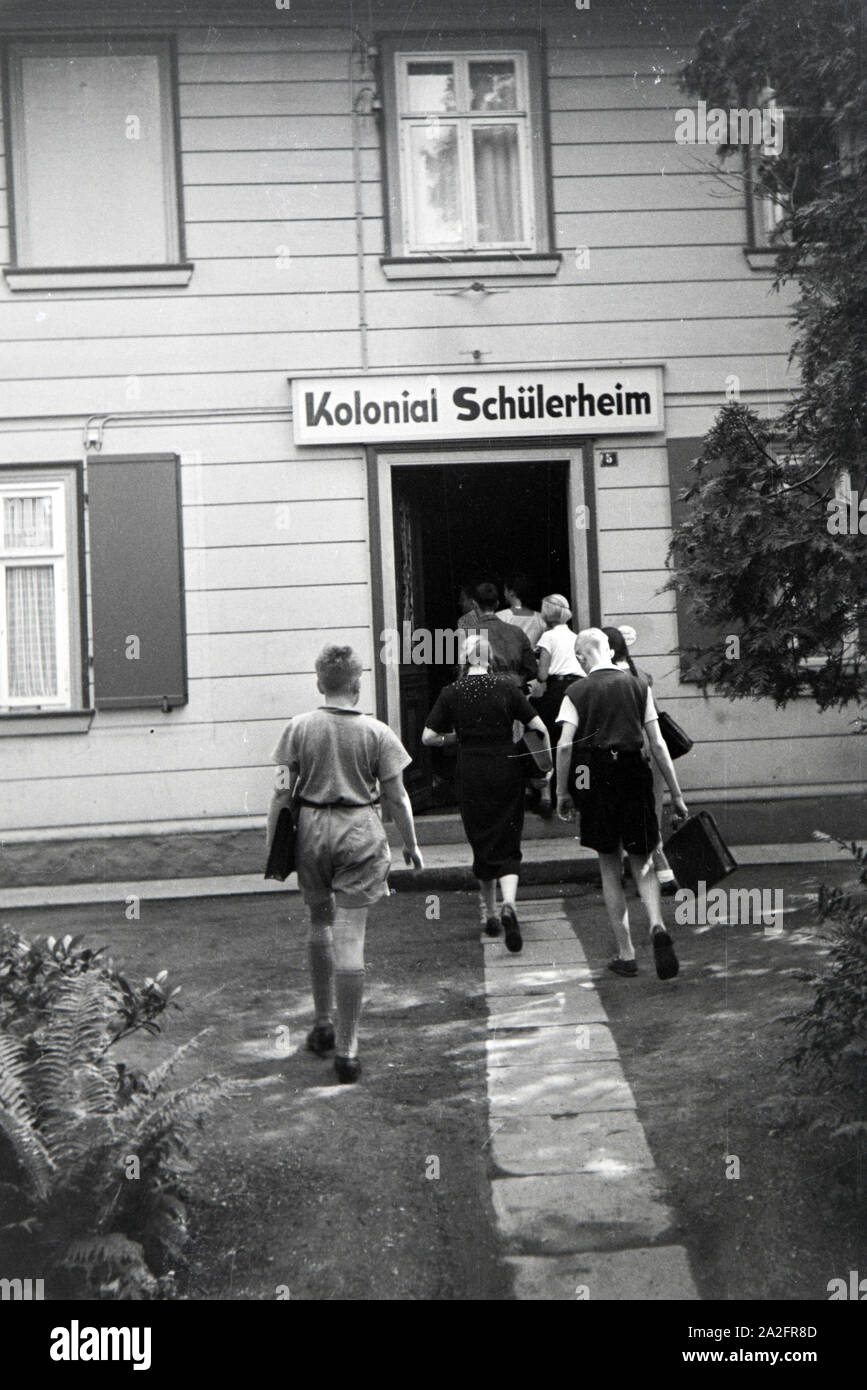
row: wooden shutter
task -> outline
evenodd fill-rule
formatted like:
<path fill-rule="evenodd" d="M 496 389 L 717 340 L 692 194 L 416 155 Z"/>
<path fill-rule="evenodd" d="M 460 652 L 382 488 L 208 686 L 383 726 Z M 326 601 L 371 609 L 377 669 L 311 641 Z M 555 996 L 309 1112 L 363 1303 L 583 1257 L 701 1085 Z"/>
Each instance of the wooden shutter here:
<path fill-rule="evenodd" d="M 186 655 L 179 459 L 173 455 L 93 457 L 88 461 L 88 486 L 95 699 L 96 708 L 171 707 L 187 703 Z"/>
<path fill-rule="evenodd" d="M 671 495 L 672 527 L 676 528 L 684 517 L 690 505 L 678 499 L 681 491 L 696 484 L 696 474 L 689 467 L 702 451 L 703 437 L 672 439 L 667 440 L 669 481 Z M 707 646 L 724 641 L 725 631 L 723 627 L 709 627 L 698 622 L 688 601 L 675 590 L 678 639 L 678 648 L 680 652 L 680 679 L 682 683 L 697 683 L 697 677 L 689 672 L 693 660 L 685 649 L 695 646 Z"/>

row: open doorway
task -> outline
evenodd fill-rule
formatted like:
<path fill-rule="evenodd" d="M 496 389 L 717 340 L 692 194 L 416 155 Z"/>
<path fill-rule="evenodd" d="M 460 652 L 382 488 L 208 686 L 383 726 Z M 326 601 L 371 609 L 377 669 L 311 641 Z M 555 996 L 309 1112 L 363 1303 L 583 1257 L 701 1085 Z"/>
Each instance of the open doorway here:
<path fill-rule="evenodd" d="M 504 607 L 503 580 L 518 570 L 530 580 L 529 604 L 537 609 L 544 595 L 558 591 L 571 597 L 573 558 L 570 553 L 570 465 L 567 459 L 498 461 L 495 455 L 490 461 L 391 466 L 391 483 L 397 626 L 408 622 L 412 630 L 453 630 L 461 613 L 460 588 L 488 580 L 497 584 Z M 402 662 L 399 667 L 400 734 L 414 761 L 406 782 L 417 809 L 450 805 L 454 796 L 451 773 L 453 760 L 421 748 L 420 739 L 425 717 L 443 685 L 454 679 L 454 667 L 435 646 L 433 662 Z"/>

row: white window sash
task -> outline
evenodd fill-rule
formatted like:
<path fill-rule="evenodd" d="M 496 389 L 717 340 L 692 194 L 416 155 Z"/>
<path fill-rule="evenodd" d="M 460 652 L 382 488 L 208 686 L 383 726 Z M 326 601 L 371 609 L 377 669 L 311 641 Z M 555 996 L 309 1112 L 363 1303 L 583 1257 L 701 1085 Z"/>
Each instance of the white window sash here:
<path fill-rule="evenodd" d="M 466 234 L 462 241 L 428 242 L 419 239 L 420 225 L 420 210 L 416 207 L 411 145 L 411 130 L 418 127 L 423 130 L 455 128 L 457 133 L 458 180 L 459 191 L 459 215 L 465 230 L 468 225 L 465 208 L 465 194 L 463 184 L 463 160 L 461 152 L 461 125 L 449 116 L 438 119 L 435 128 L 430 116 L 414 117 L 404 123 L 401 129 L 401 175 L 406 211 L 406 242 L 409 249 L 416 251 L 436 250 L 446 252 L 466 249 L 467 239 Z"/>
<path fill-rule="evenodd" d="M 50 547 L 6 548 L 0 529 L 0 707 L 9 710 L 21 708 L 69 708 L 71 703 L 70 659 L 70 628 L 67 543 L 67 488 L 65 482 L 0 483 L 0 508 L 5 497 L 33 497 L 50 495 L 52 499 L 52 527 L 54 544 Z M 55 655 L 57 678 L 57 691 L 55 695 L 15 696 L 10 695 L 10 673 L 8 665 L 7 590 L 7 569 L 44 568 L 49 566 L 53 569 L 54 591 Z"/>
<path fill-rule="evenodd" d="M 521 51 L 462 51 L 406 53 L 396 55 L 399 129 L 399 164 L 404 213 L 404 237 L 407 254 L 474 252 L 501 250 L 532 250 L 535 245 L 536 229 L 533 202 L 533 171 L 526 54 Z M 429 129 L 435 121 L 439 128 L 456 126 L 457 137 L 460 216 L 465 235 L 460 242 L 435 243 L 421 240 L 418 213 L 415 202 L 410 130 L 415 127 Z M 517 132 L 521 235 L 517 240 L 483 242 L 479 236 L 476 200 L 473 130 L 484 125 L 513 126 Z M 485 112 L 470 110 L 469 64 L 486 61 L 509 61 L 515 64 L 517 108 Z M 449 62 L 453 65 L 456 107 L 453 111 L 409 111 L 409 66 L 414 62 Z"/>
<path fill-rule="evenodd" d="M 474 244 L 480 249 L 495 249 L 500 248 L 531 249 L 534 242 L 534 221 L 530 206 L 530 167 L 529 132 L 527 124 L 505 113 L 499 120 L 493 114 L 479 118 L 474 116 L 467 123 L 467 138 L 468 154 L 466 160 L 470 193 Z M 517 133 L 521 236 L 518 241 L 482 241 L 478 232 L 475 189 L 475 160 L 472 142 L 472 131 L 487 125 L 513 127 Z"/>

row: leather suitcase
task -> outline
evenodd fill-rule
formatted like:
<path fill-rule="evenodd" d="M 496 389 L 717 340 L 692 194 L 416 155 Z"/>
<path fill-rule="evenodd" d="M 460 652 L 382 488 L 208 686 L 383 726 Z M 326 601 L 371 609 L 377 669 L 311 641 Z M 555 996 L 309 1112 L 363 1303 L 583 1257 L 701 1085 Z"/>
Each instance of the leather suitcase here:
<path fill-rule="evenodd" d="M 681 888 L 687 888 L 696 894 L 701 881 L 708 889 L 736 870 L 737 864 L 724 842 L 714 819 L 708 811 L 702 811 L 688 818 L 671 836 L 663 846 L 665 854 Z"/>

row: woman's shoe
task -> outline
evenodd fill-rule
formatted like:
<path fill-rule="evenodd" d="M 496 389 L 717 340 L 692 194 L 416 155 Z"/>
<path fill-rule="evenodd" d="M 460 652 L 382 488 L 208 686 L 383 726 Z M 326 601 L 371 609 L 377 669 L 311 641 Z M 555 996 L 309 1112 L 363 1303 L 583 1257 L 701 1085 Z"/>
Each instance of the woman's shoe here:
<path fill-rule="evenodd" d="M 335 1049 L 335 1036 L 333 1024 L 316 1024 L 307 1036 L 306 1043 L 306 1049 L 322 1057 Z"/>
<path fill-rule="evenodd" d="M 636 960 L 625 960 L 615 956 L 608 964 L 608 969 L 617 974 L 626 977 L 633 977 L 637 975 L 638 971 Z"/>
<path fill-rule="evenodd" d="M 495 937 L 499 936 L 501 929 L 500 921 L 494 914 L 487 917 L 484 927 L 485 934 L 490 937 Z"/>
<path fill-rule="evenodd" d="M 679 964 L 671 938 L 666 930 L 662 926 L 658 925 L 653 928 L 652 942 L 657 974 L 661 981 L 675 977 L 679 971 Z"/>
<path fill-rule="evenodd" d="M 335 1072 L 340 1083 L 351 1084 L 359 1079 L 361 1072 L 361 1063 L 357 1057 L 352 1058 L 336 1055 L 334 1061 Z"/>
<path fill-rule="evenodd" d="M 519 953 L 522 948 L 523 942 L 514 907 L 509 904 L 505 904 L 501 912 L 501 920 L 504 931 L 506 949 L 513 953 Z"/>
<path fill-rule="evenodd" d="M 550 821 L 553 816 L 553 804 L 550 798 L 543 797 L 540 802 L 536 813 L 543 821 Z"/>

